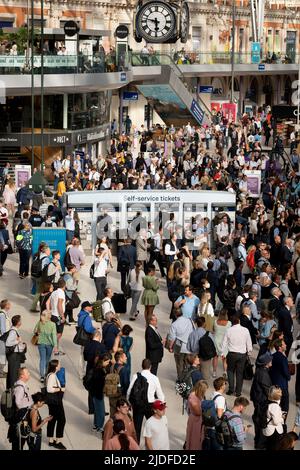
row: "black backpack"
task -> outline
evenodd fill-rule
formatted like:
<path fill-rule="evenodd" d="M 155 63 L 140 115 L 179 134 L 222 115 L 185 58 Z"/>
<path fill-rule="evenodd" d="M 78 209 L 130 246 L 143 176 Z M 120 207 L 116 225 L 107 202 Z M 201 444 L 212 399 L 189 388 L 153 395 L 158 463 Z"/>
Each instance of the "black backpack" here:
<path fill-rule="evenodd" d="M 277 402 L 268 400 L 268 401 L 264 403 L 262 407 L 261 406 L 258 419 L 259 425 L 259 426 L 261 429 L 265 429 L 272 420 L 272 418 L 268 419 L 267 416 L 268 409 L 270 404 L 274 403 L 278 403 Z"/>
<path fill-rule="evenodd" d="M 90 391 L 92 387 L 93 381 L 94 369 L 90 369 L 83 378 L 83 382 L 84 388 L 88 391 Z"/>
<path fill-rule="evenodd" d="M 200 338 L 199 343 L 199 354 L 200 359 L 205 360 L 203 361 L 209 360 L 216 356 L 216 349 L 213 341 L 210 337 L 209 335 L 209 331 L 208 331 Z"/>
<path fill-rule="evenodd" d="M 55 273 L 50 275 L 48 275 L 48 269 L 51 264 L 55 264 L 52 262 L 51 262 L 45 266 L 42 271 L 42 278 L 43 282 L 48 282 L 53 283 L 53 282 L 55 278 Z"/>
<path fill-rule="evenodd" d="M 137 377 L 130 392 L 129 401 L 131 403 L 132 407 L 141 409 L 142 408 L 144 409 L 145 407 L 148 403 L 148 383 L 145 377 L 140 374 L 142 373 L 137 373 Z"/>
<path fill-rule="evenodd" d="M 234 415 L 234 414 L 228 417 L 224 412 L 224 414 L 216 424 L 215 426 L 216 434 L 216 438 L 219 444 L 222 445 L 225 450 L 231 447 L 238 442 L 237 439 L 236 434 L 233 428 L 230 424 L 230 422 L 233 418 L 240 417 L 239 415 Z"/>
<path fill-rule="evenodd" d="M 67 267 L 72 264 L 71 257 L 69 252 L 69 248 L 68 248 L 65 254 L 64 259 L 64 266 Z"/>
<path fill-rule="evenodd" d="M 31 276 L 36 279 L 41 277 L 42 275 L 42 269 L 43 259 L 40 258 L 40 253 L 36 253 L 33 257 L 33 260 L 31 266 Z"/>

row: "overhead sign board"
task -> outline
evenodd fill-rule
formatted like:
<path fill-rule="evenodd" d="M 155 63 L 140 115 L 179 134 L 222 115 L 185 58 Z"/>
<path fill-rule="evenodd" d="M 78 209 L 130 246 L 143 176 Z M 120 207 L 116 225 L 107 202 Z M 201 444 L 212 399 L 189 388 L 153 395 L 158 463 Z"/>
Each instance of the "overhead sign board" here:
<path fill-rule="evenodd" d="M 204 85 L 202 86 L 201 84 L 199 91 L 201 93 L 213 93 L 214 89 L 214 87 L 209 85 Z"/>
<path fill-rule="evenodd" d="M 264 71 L 265 69 L 265 64 L 259 64 L 258 67 L 259 72 L 260 71 Z"/>
<path fill-rule="evenodd" d="M 138 100 L 138 92 L 136 92 L 124 91 L 123 94 L 123 100 L 134 101 Z"/>
<path fill-rule="evenodd" d="M 204 117 L 204 112 L 195 99 L 193 99 L 191 106 L 191 113 L 200 125 L 201 124 L 202 124 Z"/>

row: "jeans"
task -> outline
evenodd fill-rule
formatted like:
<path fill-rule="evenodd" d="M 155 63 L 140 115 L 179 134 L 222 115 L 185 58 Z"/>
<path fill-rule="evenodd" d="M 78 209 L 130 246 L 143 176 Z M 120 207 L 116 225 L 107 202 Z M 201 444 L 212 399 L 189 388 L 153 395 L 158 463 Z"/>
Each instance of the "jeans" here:
<path fill-rule="evenodd" d="M 239 395 L 242 393 L 243 380 L 243 376 L 246 360 L 246 354 L 241 353 L 229 352 L 227 356 L 227 370 L 229 386 L 229 391 L 233 393 L 235 391 L 236 394 Z M 236 375 L 236 388 L 235 385 L 235 373 Z"/>
<path fill-rule="evenodd" d="M 27 276 L 29 272 L 29 262 L 31 254 L 31 250 L 29 250 L 19 249 L 19 274 L 21 275 L 25 275 Z"/>
<path fill-rule="evenodd" d="M 105 418 L 105 413 L 104 398 L 100 399 L 95 397 L 93 397 L 94 411 L 94 426 L 98 429 L 103 429 L 104 422 Z"/>
<path fill-rule="evenodd" d="M 39 367 L 40 373 L 40 377 L 45 377 L 47 370 L 48 364 L 50 360 L 52 354 L 53 346 L 44 344 L 38 344 L 38 348 L 40 357 L 40 362 Z"/>
<path fill-rule="evenodd" d="M 101 300 L 105 297 L 104 292 L 105 289 L 107 284 L 107 278 L 105 277 L 94 277 L 94 281 L 97 292 L 97 296 L 96 300 Z"/>
<path fill-rule="evenodd" d="M 132 305 L 131 307 L 130 314 L 130 318 L 133 318 L 137 312 L 137 308 L 139 300 L 141 295 L 141 291 L 133 290 L 131 290 Z"/>
<path fill-rule="evenodd" d="M 66 230 L 66 233 L 67 241 L 72 241 L 72 240 L 74 237 L 74 231 L 72 230 Z"/>

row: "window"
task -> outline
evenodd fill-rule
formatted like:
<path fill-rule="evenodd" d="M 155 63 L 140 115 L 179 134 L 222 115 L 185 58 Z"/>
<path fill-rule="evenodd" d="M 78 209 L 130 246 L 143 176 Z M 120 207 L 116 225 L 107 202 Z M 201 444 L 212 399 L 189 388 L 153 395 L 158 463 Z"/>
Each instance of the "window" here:
<path fill-rule="evenodd" d="M 193 27 L 192 30 L 192 38 L 193 50 L 194 52 L 198 52 L 200 51 L 201 43 L 201 38 L 202 28 L 200 27 Z"/>
<path fill-rule="evenodd" d="M 41 18 L 33 18 L 33 26 L 38 28 L 42 26 L 42 22 Z M 32 25 L 32 18 L 30 18 L 28 19 L 29 27 Z M 46 24 L 46 19 L 44 19 L 43 21 L 43 25 L 45 28 Z"/>
<path fill-rule="evenodd" d="M 281 46 L 280 35 L 280 31 L 278 30 L 275 31 L 274 47 L 274 51 L 276 54 L 281 52 Z"/>

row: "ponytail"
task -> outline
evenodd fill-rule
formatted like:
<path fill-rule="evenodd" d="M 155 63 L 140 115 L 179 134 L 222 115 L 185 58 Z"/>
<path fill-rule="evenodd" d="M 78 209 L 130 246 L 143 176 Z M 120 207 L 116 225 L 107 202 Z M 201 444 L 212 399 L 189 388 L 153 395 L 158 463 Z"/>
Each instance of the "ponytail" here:
<path fill-rule="evenodd" d="M 130 442 L 127 435 L 124 433 L 120 433 L 118 437 L 121 448 L 120 450 L 128 451 L 130 446 Z"/>

